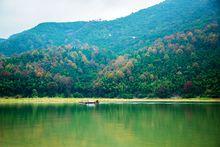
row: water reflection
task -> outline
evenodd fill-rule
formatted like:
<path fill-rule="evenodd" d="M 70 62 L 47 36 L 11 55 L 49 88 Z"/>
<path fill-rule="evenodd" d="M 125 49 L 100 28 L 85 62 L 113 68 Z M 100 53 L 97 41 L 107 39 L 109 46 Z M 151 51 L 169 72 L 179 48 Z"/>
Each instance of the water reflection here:
<path fill-rule="evenodd" d="M 63 146 L 102 147 L 106 146 L 113 147 L 164 146 L 199 146 L 220 146 L 220 116 L 219 118 L 220 109 L 219 104 L 149 104 L 138 104 L 134 105 L 128 104 L 103 104 L 96 107 L 89 107 L 78 105 L 20 105 L 0 106 L 0 146 L 20 146 L 24 147 L 29 146 Z"/>

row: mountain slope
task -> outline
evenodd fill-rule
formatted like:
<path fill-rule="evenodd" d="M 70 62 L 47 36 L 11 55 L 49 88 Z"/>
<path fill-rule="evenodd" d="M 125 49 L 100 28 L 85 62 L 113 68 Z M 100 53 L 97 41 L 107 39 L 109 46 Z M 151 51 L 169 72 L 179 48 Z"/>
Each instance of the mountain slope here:
<path fill-rule="evenodd" d="M 220 32 L 218 24 L 208 24 L 205 28 L 192 30 L 181 32 L 160 38 L 157 39 L 152 46 L 147 46 L 132 54 L 128 55 L 120 56 L 109 65 L 104 68 L 99 74 L 99 78 L 95 82 L 95 89 L 100 92 L 99 95 L 106 97 L 174 97 L 172 96 L 192 97 L 199 96 L 220 97 L 220 89 L 219 85 L 220 81 L 220 62 L 219 58 L 220 54 L 220 42 L 219 40 Z"/>
<path fill-rule="evenodd" d="M 116 51 L 119 53 L 126 53 L 129 49 L 132 50 L 137 49 L 147 44 L 151 44 L 156 38 L 165 36 L 173 33 L 190 29 L 204 27 L 207 23 L 219 20 L 219 11 L 218 2 L 215 0 L 201 0 L 197 1 L 185 0 L 169 0 L 157 5 L 130 15 L 129 16 L 111 21 L 104 21 L 98 22 L 94 21 L 88 22 L 60 23 L 43 23 L 30 30 L 12 36 L 0 44 L 0 53 L 7 55 L 18 54 L 30 50 L 44 48 L 51 46 L 55 46 L 64 45 L 72 42 L 78 40 L 81 42 L 86 43 L 110 50 Z M 145 43 L 136 43 L 144 37 Z"/>
<path fill-rule="evenodd" d="M 30 51 L 14 57 L 0 59 L 0 96 L 53 96 L 94 97 L 124 97 L 128 98 L 137 97 L 170 97 L 175 96 L 194 97 L 198 96 L 219 97 L 220 93 L 219 85 L 220 65 L 219 57 L 220 55 L 220 43 L 219 38 L 220 32 L 218 24 L 212 23 L 201 29 L 197 29 L 180 32 L 161 38 L 156 39 L 152 45 L 141 48 L 135 52 L 119 56 L 115 59 L 115 55 L 111 51 L 100 49 L 94 46 L 90 46 L 87 44 L 75 43 L 75 46 L 70 44 L 65 46 L 56 47 L 40 50 Z"/>

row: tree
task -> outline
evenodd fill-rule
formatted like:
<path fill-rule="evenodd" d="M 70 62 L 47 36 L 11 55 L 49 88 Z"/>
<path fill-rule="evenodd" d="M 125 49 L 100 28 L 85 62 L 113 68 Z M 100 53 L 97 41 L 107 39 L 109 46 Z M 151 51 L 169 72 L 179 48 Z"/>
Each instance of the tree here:
<path fill-rule="evenodd" d="M 156 88 L 155 94 L 156 92 L 156 96 L 158 96 L 160 98 L 169 98 L 171 96 L 168 88 L 163 86 L 160 86 L 157 90 Z"/>
<path fill-rule="evenodd" d="M 47 84 L 48 94 L 50 97 L 56 96 L 58 88 L 58 86 L 56 82 L 51 82 Z"/>
<path fill-rule="evenodd" d="M 38 93 L 36 89 L 33 89 L 32 92 L 32 97 L 34 98 L 38 97 Z"/>

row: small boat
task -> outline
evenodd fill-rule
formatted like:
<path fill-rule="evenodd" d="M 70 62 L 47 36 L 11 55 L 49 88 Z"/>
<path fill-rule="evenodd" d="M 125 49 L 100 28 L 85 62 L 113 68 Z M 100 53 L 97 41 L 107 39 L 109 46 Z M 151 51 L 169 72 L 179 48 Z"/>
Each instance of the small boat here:
<path fill-rule="evenodd" d="M 99 104 L 99 101 L 97 100 L 94 102 L 79 102 L 79 104 L 84 105 L 91 106 L 95 106 Z"/>

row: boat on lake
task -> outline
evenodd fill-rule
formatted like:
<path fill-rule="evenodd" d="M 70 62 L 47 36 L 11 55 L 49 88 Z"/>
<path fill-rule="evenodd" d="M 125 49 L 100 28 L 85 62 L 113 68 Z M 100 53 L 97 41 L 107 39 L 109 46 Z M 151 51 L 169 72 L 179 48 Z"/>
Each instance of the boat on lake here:
<path fill-rule="evenodd" d="M 99 104 L 99 101 L 97 100 L 93 102 L 79 102 L 79 104 L 84 105 L 91 106 L 95 106 Z"/>

